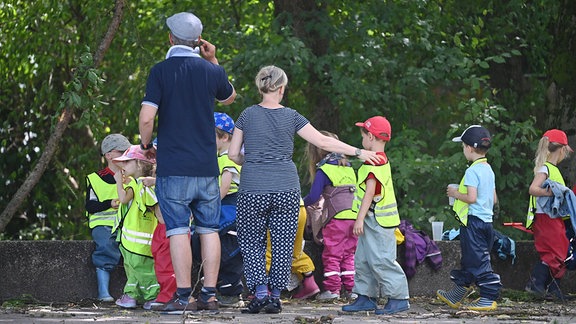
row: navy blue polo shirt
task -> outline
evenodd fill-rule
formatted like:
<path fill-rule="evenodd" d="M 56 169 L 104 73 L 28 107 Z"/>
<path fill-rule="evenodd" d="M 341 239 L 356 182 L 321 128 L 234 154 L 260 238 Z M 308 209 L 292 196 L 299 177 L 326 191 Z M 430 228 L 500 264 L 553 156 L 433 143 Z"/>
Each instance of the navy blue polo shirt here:
<path fill-rule="evenodd" d="M 215 124 L 213 116 L 215 100 L 223 101 L 229 98 L 233 92 L 233 87 L 229 82 L 225 70 L 220 66 L 209 62 L 197 55 L 189 56 L 173 56 L 155 65 L 151 70 L 147 81 L 146 92 L 143 103 L 158 107 L 158 121 L 157 134 L 158 140 L 157 163 L 157 176 L 190 176 L 203 177 L 219 175 L 215 134 Z"/>

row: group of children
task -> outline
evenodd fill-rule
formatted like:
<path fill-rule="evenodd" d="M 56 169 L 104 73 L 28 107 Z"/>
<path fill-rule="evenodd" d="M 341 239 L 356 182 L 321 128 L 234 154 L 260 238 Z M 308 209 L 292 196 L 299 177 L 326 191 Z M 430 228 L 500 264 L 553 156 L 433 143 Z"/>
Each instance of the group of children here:
<path fill-rule="evenodd" d="M 214 113 L 220 173 L 220 194 L 221 202 L 220 237 L 222 252 L 218 284 L 220 304 L 242 305 L 243 275 L 253 297 L 243 311 L 249 313 L 281 313 L 280 292 L 288 286 L 290 272 L 297 273 L 302 283 L 294 298 L 308 298 L 315 295 L 322 300 L 353 296 L 353 302 L 341 308 L 346 312 L 373 311 L 377 314 L 393 314 L 410 309 L 408 285 L 405 273 L 396 259 L 396 229 L 400 223 L 389 161 L 384 149 L 392 136 L 391 125 L 385 117 L 375 116 L 355 124 L 360 128 L 363 150 L 339 141 L 334 133 L 316 131 L 306 119 L 295 111 L 280 104 L 288 79 L 281 69 L 271 66 L 262 69 L 256 77 L 256 83 L 263 98 L 262 103 L 245 109 L 236 124 L 231 117 L 223 113 Z M 172 296 L 176 290 L 169 245 L 154 190 L 154 160 L 147 157 L 139 146 L 133 145 L 122 135 L 112 133 L 102 141 L 102 153 L 108 162 L 107 168 L 87 177 L 87 211 L 96 247 L 93 258 L 98 280 L 98 298 L 103 301 L 112 301 L 108 286 L 110 272 L 119 261 L 121 252 L 127 279 L 124 294 L 115 304 L 125 308 L 134 308 L 140 302 L 145 309 L 159 310 Z M 460 224 L 461 268 L 450 272 L 455 285 L 451 290 L 437 290 L 438 298 L 453 308 L 464 307 L 473 310 L 495 310 L 501 287 L 500 277 L 491 270 L 490 256 L 493 240 L 493 208 L 497 201 L 494 173 L 487 161 L 486 154 L 491 145 L 491 135 L 483 126 L 472 125 L 452 141 L 462 143 L 464 157 L 471 163 L 457 189 L 447 186 L 446 195 L 455 198 L 453 209 Z M 538 204 L 531 204 L 535 244 L 542 261 L 535 267 L 527 289 L 543 296 L 550 291 L 559 291 L 557 282 L 566 269 L 561 265 L 568 248 L 568 242 L 559 238 L 566 232 L 562 218 L 553 218 Z M 559 130 L 550 130 L 543 135 L 536 157 L 535 178 L 530 187 L 531 199 L 554 196 L 549 182 L 565 184 L 556 165 L 571 151 L 565 133 Z M 314 236 L 323 246 L 322 258 L 324 279 L 321 293 L 312 275 L 314 267 L 295 240 L 302 242 L 304 206 L 321 210 L 316 219 L 321 224 Z M 292 161 L 293 137 L 296 133 L 309 142 L 307 150 L 312 181 L 310 193 L 302 199 L 299 190 L 291 188 L 299 184 Z M 480 298 L 468 304 L 462 304 L 474 285 L 478 286 Z M 355 172 L 346 156 L 356 157 L 366 162 Z M 263 190 L 262 186 L 286 186 L 284 191 Z M 197 250 L 200 243 L 192 230 L 191 244 Z M 379 297 L 388 298 L 383 308 L 378 307 Z M 293 271 L 299 259 L 303 261 L 299 271 Z M 276 177 L 260 178 L 269 171 Z"/>

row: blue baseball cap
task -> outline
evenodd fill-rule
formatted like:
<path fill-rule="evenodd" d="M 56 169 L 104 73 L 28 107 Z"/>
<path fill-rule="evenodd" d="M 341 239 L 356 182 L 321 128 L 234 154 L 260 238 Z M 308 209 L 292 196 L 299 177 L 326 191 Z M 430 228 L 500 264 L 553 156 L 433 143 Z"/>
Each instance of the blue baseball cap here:
<path fill-rule="evenodd" d="M 234 127 L 234 122 L 232 118 L 228 115 L 225 113 L 218 112 L 214 112 L 214 116 L 215 124 L 216 128 L 218 128 L 230 134 L 233 134 Z"/>
<path fill-rule="evenodd" d="M 490 148 L 491 144 L 491 135 L 487 129 L 479 125 L 472 125 L 463 132 L 461 136 L 453 138 L 452 142 L 463 142 L 466 144 L 475 148 L 482 148 L 486 149 Z"/>

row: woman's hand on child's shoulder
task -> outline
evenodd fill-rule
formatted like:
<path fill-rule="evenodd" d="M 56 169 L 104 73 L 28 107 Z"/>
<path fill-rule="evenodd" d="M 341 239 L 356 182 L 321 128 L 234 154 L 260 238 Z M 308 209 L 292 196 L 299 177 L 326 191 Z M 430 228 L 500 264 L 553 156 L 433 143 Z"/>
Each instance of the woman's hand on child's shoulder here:
<path fill-rule="evenodd" d="M 377 152 L 361 149 L 361 154 L 357 157 L 360 159 L 368 162 L 373 165 L 380 164 L 385 161 L 385 157 L 381 155 L 377 154 Z"/>

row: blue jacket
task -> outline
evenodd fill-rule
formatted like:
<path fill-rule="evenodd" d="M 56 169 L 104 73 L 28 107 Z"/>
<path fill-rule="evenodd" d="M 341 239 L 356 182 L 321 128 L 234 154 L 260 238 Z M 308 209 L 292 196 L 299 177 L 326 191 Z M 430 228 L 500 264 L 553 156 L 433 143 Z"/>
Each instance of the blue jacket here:
<path fill-rule="evenodd" d="M 543 196 L 537 197 L 537 203 L 544 213 L 548 214 L 552 218 L 558 218 L 566 216 L 573 215 L 576 210 L 576 197 L 571 189 L 555 181 L 548 179 L 542 184 L 542 188 L 550 188 L 554 196 Z"/>
<path fill-rule="evenodd" d="M 570 218 L 573 228 L 576 228 L 576 196 L 572 190 L 565 186 L 557 182 L 548 179 L 542 184 L 542 188 L 549 188 L 552 190 L 553 196 L 541 196 L 537 198 L 537 204 L 541 207 L 543 212 L 547 214 L 552 218 L 558 218 L 566 216 L 570 216 Z"/>

